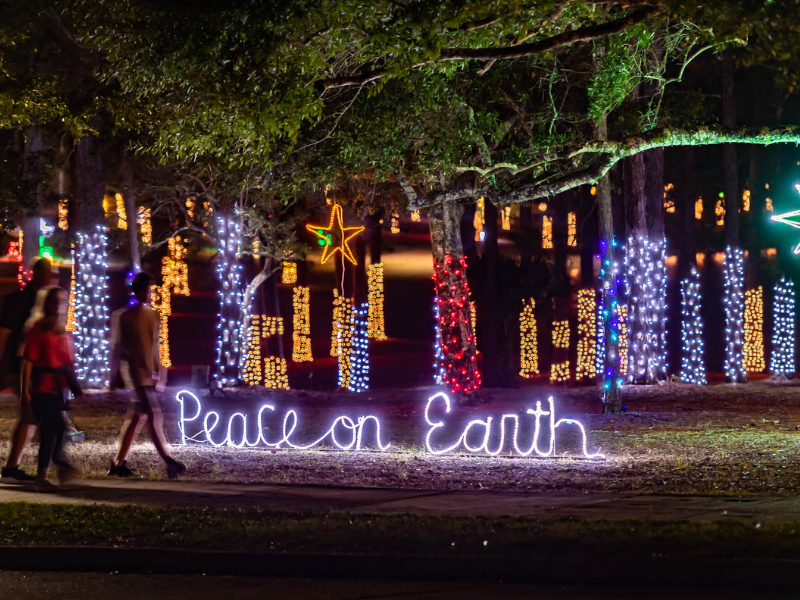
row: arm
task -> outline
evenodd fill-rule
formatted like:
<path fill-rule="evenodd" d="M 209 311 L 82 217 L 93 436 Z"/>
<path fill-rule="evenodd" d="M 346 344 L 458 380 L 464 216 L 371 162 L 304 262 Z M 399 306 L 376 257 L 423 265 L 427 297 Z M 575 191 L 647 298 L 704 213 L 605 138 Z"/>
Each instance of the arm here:
<path fill-rule="evenodd" d="M 29 384 L 33 365 L 32 361 L 23 358 L 23 362 L 21 376 L 21 398 L 22 402 L 28 404 L 31 402 L 31 398 L 29 390 Z"/>

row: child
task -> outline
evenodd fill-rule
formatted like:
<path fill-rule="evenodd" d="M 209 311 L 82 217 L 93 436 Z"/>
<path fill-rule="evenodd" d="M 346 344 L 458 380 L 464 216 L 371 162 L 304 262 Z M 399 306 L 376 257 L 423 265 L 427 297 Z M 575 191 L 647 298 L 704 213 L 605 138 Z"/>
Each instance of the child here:
<path fill-rule="evenodd" d="M 78 471 L 65 460 L 63 448 L 65 429 L 64 411 L 68 409 L 66 393 L 69 388 L 76 397 L 82 394 L 73 370 L 73 355 L 70 341 L 64 327 L 65 297 L 63 290 L 57 287 L 47 287 L 38 292 L 37 303 L 27 324 L 23 358 L 21 392 L 23 402 L 32 404 L 33 413 L 39 422 L 40 440 L 38 459 L 38 472 L 33 486 L 39 492 L 52 492 L 60 489 L 46 478 L 51 462 L 56 463 L 60 485 L 79 476 Z"/>

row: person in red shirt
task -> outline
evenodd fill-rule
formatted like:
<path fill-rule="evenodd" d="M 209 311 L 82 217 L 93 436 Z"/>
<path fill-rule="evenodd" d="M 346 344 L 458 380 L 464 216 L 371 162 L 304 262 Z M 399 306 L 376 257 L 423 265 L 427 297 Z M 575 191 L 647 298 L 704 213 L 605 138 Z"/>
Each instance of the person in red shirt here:
<path fill-rule="evenodd" d="M 36 490 L 40 492 L 54 492 L 59 488 L 46 478 L 52 461 L 57 466 L 59 483 L 63 484 L 78 476 L 78 471 L 67 462 L 64 453 L 65 411 L 69 409 L 66 397 L 67 389 L 71 390 L 76 397 L 82 393 L 75 376 L 73 365 L 73 353 L 69 337 L 64 328 L 66 300 L 64 291 L 56 286 L 39 290 L 37 304 L 41 301 L 42 309 L 39 315 L 34 308 L 25 341 L 22 370 L 21 393 L 23 403 L 30 403 L 34 414 L 40 424 L 40 444 L 38 458 L 38 471 L 34 484 Z"/>

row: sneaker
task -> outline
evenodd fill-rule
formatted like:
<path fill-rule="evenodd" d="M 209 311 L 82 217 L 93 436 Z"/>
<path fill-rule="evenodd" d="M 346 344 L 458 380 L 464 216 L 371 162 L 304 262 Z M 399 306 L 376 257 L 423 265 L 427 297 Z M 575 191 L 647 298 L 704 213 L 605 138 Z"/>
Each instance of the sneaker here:
<path fill-rule="evenodd" d="M 185 473 L 187 470 L 187 466 L 183 463 L 171 458 L 167 462 L 167 474 L 169 479 L 176 479 L 181 474 Z"/>
<path fill-rule="evenodd" d="M 6 483 L 16 483 L 33 481 L 35 478 L 27 473 L 18 466 L 14 467 L 9 467 L 3 468 L 0 478 Z"/>
<path fill-rule="evenodd" d="M 116 466 L 112 460 L 110 463 L 110 468 L 108 472 L 108 476 L 120 477 L 127 478 L 135 477 L 136 475 L 127 465 L 127 461 L 123 461 L 123 465 Z"/>
<path fill-rule="evenodd" d="M 59 491 L 59 486 L 46 479 L 35 479 L 34 484 L 34 488 L 36 492 L 41 493 L 53 493 Z"/>
<path fill-rule="evenodd" d="M 57 466 L 59 484 L 62 486 L 71 482 L 77 479 L 81 476 L 81 472 L 76 468 L 68 464 L 67 464 Z"/>

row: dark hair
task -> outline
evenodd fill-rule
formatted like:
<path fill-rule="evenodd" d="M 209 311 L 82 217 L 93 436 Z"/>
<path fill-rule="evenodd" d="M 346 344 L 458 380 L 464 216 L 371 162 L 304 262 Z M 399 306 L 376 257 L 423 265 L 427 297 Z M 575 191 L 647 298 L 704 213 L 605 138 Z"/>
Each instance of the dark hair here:
<path fill-rule="evenodd" d="M 48 290 L 47 294 L 44 301 L 43 308 L 44 317 L 53 317 L 57 316 L 63 290 L 59 287 L 54 286 Z"/>
<path fill-rule="evenodd" d="M 139 293 L 148 289 L 154 280 L 154 277 L 148 273 L 144 272 L 138 272 L 134 277 L 131 282 L 131 289 L 134 294 Z"/>
<path fill-rule="evenodd" d="M 32 269 L 34 275 L 45 272 L 52 272 L 52 264 L 50 260 L 46 258 L 40 258 L 34 262 Z"/>

